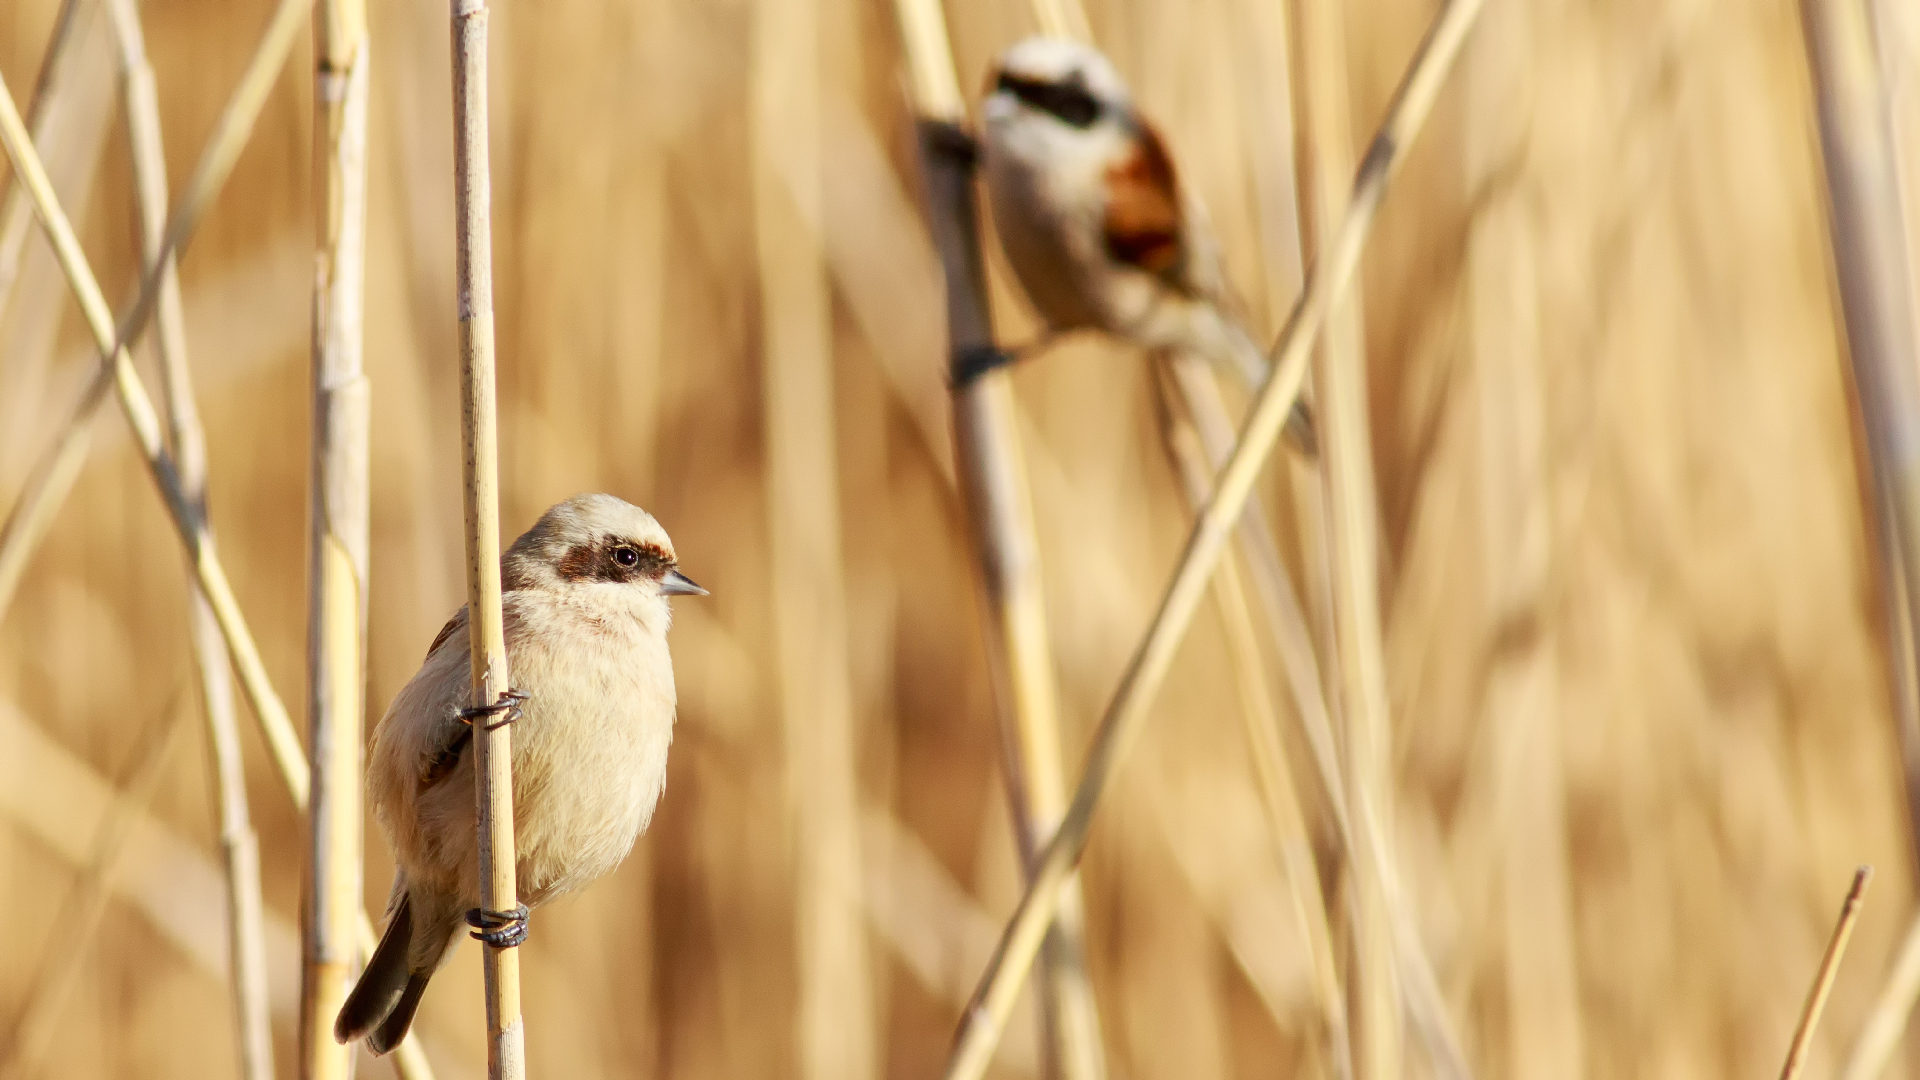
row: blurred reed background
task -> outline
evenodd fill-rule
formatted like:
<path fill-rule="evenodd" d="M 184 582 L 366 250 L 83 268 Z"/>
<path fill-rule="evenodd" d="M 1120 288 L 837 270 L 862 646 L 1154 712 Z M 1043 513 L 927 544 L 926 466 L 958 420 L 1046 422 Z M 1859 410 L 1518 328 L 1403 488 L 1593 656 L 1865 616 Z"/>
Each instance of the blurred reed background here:
<path fill-rule="evenodd" d="M 1837 308 L 1800 12 L 1789 0 L 1492 0 L 1375 228 L 1362 286 L 1401 868 L 1455 1025 L 1478 1077 L 1755 1077 L 1776 1069 L 1853 865 L 1881 871 L 1813 1053 L 1810 1076 L 1833 1075 L 1912 916 L 1914 855 L 1890 699 L 1886 625 Z M 673 645 L 682 704 L 667 793 L 651 830 L 615 877 L 537 916 L 524 960 L 530 1067 L 537 1076 L 821 1076 L 797 1023 L 803 995 L 863 981 L 871 998 L 814 1004 L 872 1037 L 845 1074 L 930 1077 L 1021 883 L 946 413 L 943 291 L 924 221 L 893 6 L 816 0 L 807 19 L 738 0 L 493 0 L 492 97 L 504 525 L 510 537 L 570 493 L 605 489 L 654 511 L 711 597 L 678 603 Z M 214 810 L 176 542 L 119 417 L 104 418 L 87 468 L 0 629 L 0 897 L 9 931 L 0 985 L 0 1044 L 52 967 L 81 968 L 40 1076 L 235 1076 Z M 1217 615 L 1206 608 L 1098 820 L 1084 874 L 1090 964 L 1112 1077 L 1269 1078 L 1308 1068 L 1316 998 L 1246 751 Z M 439 4 L 374 4 L 366 365 L 374 389 L 370 721 L 462 599 L 447 21 Z M 303 38 L 180 271 L 224 555 L 283 697 L 297 702 L 304 675 L 310 298 L 313 274 L 311 45 Z M 1312 175 L 1315 128 L 1281 95 L 1333 71 L 1354 144 L 1363 146 L 1435 5 L 1354 0 L 1302 65 L 1297 9 L 1245 0 L 1091 0 L 1089 20 L 1210 208 L 1236 288 L 1270 334 L 1299 288 L 1294 215 L 1275 178 Z M 1013 372 L 1038 525 L 1071 767 L 1151 613 L 1189 524 L 1140 355 L 1078 338 Z M 105 10 L 82 0 L 72 83 L 45 157 L 111 299 L 135 284 L 141 235 Z M 0 325 L 0 492 L 9 501 L 96 363 L 64 281 L 36 230 Z M 266 21 L 267 5 L 151 0 L 142 7 L 177 191 Z M 293 1070 L 303 828 L 250 725 L 248 784 L 261 843 L 280 1072 Z M 48 955 L 114 789 L 146 786 L 98 938 L 83 956 Z M 484 1074 L 478 950 L 464 947 L 427 999 L 417 1031 L 441 1077 Z M 1920 13 L 1879 0 L 1880 34 L 1906 162 L 1920 163 Z M 964 89 L 975 93 L 994 53 L 1035 28 L 1024 0 L 951 5 L 948 24 Z M 11 0 L 0 6 L 0 73 L 24 105 L 59 3 Z M 835 983 L 797 918 L 838 895 L 864 909 L 865 970 Z M 768 370 L 832 375 L 828 428 L 768 428 Z M 1024 1008 L 995 1066 L 1001 1077 L 1039 1076 L 1036 1018 Z M 792 687 L 777 649 L 845 659 L 845 686 Z M 989 258 L 1002 339 L 1024 342 L 1035 327 L 995 253 Z M 856 808 L 811 790 L 818 754 L 851 753 Z M 366 898 L 379 912 L 391 868 L 369 832 Z M 845 716 L 819 731 L 787 706 L 810 692 Z M 1286 466 L 1267 494 L 1288 535 L 1295 526 Z M 1289 722 L 1297 787 L 1317 791 Z M 785 33 L 805 59 L 771 65 Z M 839 573 L 817 558 L 838 532 Z M 815 458 L 769 463 L 770 444 Z M 1333 825 L 1314 808 L 1324 858 Z"/>

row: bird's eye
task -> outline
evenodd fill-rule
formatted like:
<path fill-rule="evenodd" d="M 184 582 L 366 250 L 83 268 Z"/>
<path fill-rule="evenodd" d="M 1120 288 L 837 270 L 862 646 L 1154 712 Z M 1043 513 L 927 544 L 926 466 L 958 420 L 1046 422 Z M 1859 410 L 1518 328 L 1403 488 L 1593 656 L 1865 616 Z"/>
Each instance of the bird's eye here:
<path fill-rule="evenodd" d="M 636 566 L 640 560 L 640 554 L 634 547 L 623 546 L 614 549 L 612 555 L 615 561 L 621 566 L 630 568 Z"/>

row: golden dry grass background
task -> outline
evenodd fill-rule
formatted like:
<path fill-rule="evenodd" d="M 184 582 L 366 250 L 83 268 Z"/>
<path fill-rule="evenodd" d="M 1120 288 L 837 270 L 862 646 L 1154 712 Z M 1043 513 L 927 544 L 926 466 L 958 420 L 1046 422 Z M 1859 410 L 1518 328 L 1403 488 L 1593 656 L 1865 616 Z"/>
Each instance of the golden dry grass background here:
<path fill-rule="evenodd" d="M 1880 871 L 1814 1056 L 1813 1076 L 1831 1075 L 1913 910 L 1913 860 L 1839 329 L 1799 15 L 1788 0 L 1493 0 L 1381 218 L 1363 273 L 1403 868 L 1453 1016 L 1481 1077 L 1758 1077 L 1776 1069 L 1850 870 L 1865 861 Z M 673 643 L 682 704 L 666 796 L 650 832 L 616 876 L 537 917 L 524 962 L 531 1067 L 538 1076 L 795 1076 L 794 816 L 769 621 L 771 574 L 749 100 L 753 5 L 735 0 L 494 0 L 492 94 L 504 521 L 510 534 L 572 492 L 610 490 L 654 511 L 711 597 L 679 603 Z M 1019 883 L 961 513 L 949 477 L 939 273 L 922 223 L 891 5 L 820 3 L 822 246 L 830 281 L 841 526 L 872 978 L 885 1076 L 930 1076 Z M 0 1033 L 51 962 L 85 969 L 44 1076 L 224 1077 L 233 1074 L 206 754 L 192 699 L 180 561 L 149 480 L 115 417 L 102 419 L 93 460 L 0 629 L 0 900 L 9 932 L 0 974 Z M 1100 815 L 1086 869 L 1092 970 L 1116 1078 L 1289 1076 L 1303 1059 L 1313 1000 L 1245 755 L 1217 627 L 1209 609 Z M 377 717 L 462 595 L 446 11 L 433 3 L 375 4 L 366 354 L 375 397 L 370 718 Z M 304 671 L 312 54 L 301 45 L 181 272 L 210 445 L 214 525 L 281 694 L 298 702 Z M 1186 531 L 1140 356 L 1077 340 L 1016 371 L 1073 763 L 1150 613 Z M 1099 0 L 1091 22 L 1210 207 L 1237 287 L 1270 332 L 1298 281 L 1263 262 L 1254 160 L 1277 152 L 1274 11 L 1252 0 Z M 0 331 L 0 493 L 10 499 L 93 364 L 66 288 L 38 237 Z M 111 295 L 125 295 L 136 267 L 133 199 L 103 14 L 89 4 L 81 84 L 49 162 Z M 267 17 L 264 4 L 151 0 L 144 7 L 178 188 Z M 133 769 L 143 729 L 182 713 L 99 939 L 84 957 L 45 956 L 106 797 Z M 1366 137 L 1432 11 L 1429 4 L 1345 4 L 1353 131 Z M 483 1074 L 477 952 L 465 948 L 426 1000 L 419 1031 L 443 1077 Z M 304 840 L 258 740 L 249 734 L 250 791 L 277 925 L 294 926 Z M 1023 2 L 995 0 L 949 11 L 963 86 L 976 89 L 992 53 L 1033 28 Z M 1896 0 L 1880 5 L 1906 148 L 1920 155 L 1920 17 Z M 24 100 L 57 3 L 0 4 L 0 73 Z M 275 953 L 280 1072 L 292 1071 L 293 953 Z M 997 265 L 994 303 L 1007 341 L 1028 337 L 1032 320 Z M 1031 1018 L 1010 1036 L 1000 1074 L 1034 1074 Z M 370 831 L 366 893 L 377 911 L 389 866 Z"/>

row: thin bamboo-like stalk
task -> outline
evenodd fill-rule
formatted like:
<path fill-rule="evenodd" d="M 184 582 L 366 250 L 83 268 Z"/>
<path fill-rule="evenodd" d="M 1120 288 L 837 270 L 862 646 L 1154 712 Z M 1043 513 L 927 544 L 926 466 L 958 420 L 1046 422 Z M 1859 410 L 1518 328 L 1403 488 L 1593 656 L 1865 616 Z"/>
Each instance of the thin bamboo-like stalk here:
<path fill-rule="evenodd" d="M 1064 815 L 1067 806 L 1058 704 L 1029 484 L 1021 456 L 1011 383 L 1003 368 L 954 388 L 952 398 L 957 470 L 980 572 L 982 598 L 987 617 L 987 650 L 1003 734 L 1003 766 L 1010 787 L 1023 864 L 1030 867 Z M 956 126 L 966 118 L 940 6 L 936 0 L 897 0 L 896 11 L 901 26 L 916 110 L 922 119 L 922 162 L 926 175 L 932 231 L 943 266 L 947 292 L 949 346 L 952 357 L 994 347 L 975 215 L 970 148 Z M 1097 1080 L 1106 1074 L 1099 1014 L 1085 966 L 1084 917 L 1076 880 L 1068 879 L 1046 935 L 1041 989 L 1047 1061 L 1063 1080 Z"/>
<path fill-rule="evenodd" d="M 114 894 L 114 873 L 119 856 L 129 838 L 132 824 L 140 818 L 158 785 L 181 711 L 172 704 L 148 723 L 133 745 L 132 767 L 121 792 L 96 827 L 89 857 L 62 909 L 66 914 L 45 940 L 38 975 L 27 983 L 31 993 L 24 1005 L 4 1061 L 0 1061 L 0 1080 L 29 1080 L 39 1074 L 54 1043 L 59 1017 L 85 969 L 84 960 Z"/>
<path fill-rule="evenodd" d="M 5 81 L 0 79 L 0 144 L 12 161 L 46 231 L 111 374 L 94 384 L 116 391 L 149 469 L 160 489 L 177 532 L 187 548 L 196 582 L 209 602 L 248 701 L 260 725 L 279 774 L 297 811 L 306 812 L 310 777 L 308 763 L 284 707 L 267 676 L 256 645 L 236 601 L 204 521 L 194 517 L 180 482 L 178 467 L 161 442 L 160 423 L 155 408 L 124 347 L 113 339 L 105 300 L 70 224 L 30 143 Z M 394 1057 L 407 1080 L 426 1080 L 431 1074 L 422 1055 L 409 1049 L 410 1039 Z M 375 941 L 370 921 L 362 914 L 359 933 L 362 951 L 370 953 Z M 158 295 L 158 275 L 149 271 Z"/>
<path fill-rule="evenodd" d="M 1240 697 L 1249 757 L 1286 880 L 1298 933 L 1307 944 L 1315 997 L 1320 1011 L 1320 1041 L 1316 1049 L 1327 1075 L 1345 1080 L 1352 1075 L 1346 1012 L 1321 880 L 1303 812 L 1279 734 L 1279 717 L 1265 677 L 1255 629 L 1237 566 L 1230 555 L 1221 559 L 1213 584 Z M 1160 356 L 1155 366 L 1166 443 L 1191 508 L 1197 512 L 1211 494 L 1213 468 L 1202 427 L 1223 428 L 1226 416 L 1198 409 L 1183 391 L 1182 379 L 1211 378 L 1195 357 Z M 1250 503 L 1240 528 L 1242 555 L 1251 566 L 1258 557 L 1250 550 L 1261 544 L 1251 527 L 1256 504 Z M 1294 687 L 1295 699 L 1319 694 L 1317 681 L 1307 688 Z M 1231 427 L 1223 432 L 1231 443 Z"/>
<path fill-rule="evenodd" d="M 194 587 L 189 596 L 190 635 L 206 718 L 227 892 L 230 981 L 241 1075 L 248 1080 L 272 1080 L 271 1014 L 267 988 L 267 962 L 257 840 L 250 821 L 227 651 L 218 622 L 202 591 Z M 106 0 L 121 57 L 123 89 L 145 260 L 157 258 L 169 202 L 158 102 L 138 11 L 133 0 Z M 203 527 L 210 529 L 206 508 L 206 448 L 191 382 L 177 271 L 171 259 L 159 268 L 161 285 L 155 317 L 170 440 L 186 499 Z"/>
<path fill-rule="evenodd" d="M 948 1080 L 974 1080 L 982 1075 L 1065 885 L 1086 845 L 1093 812 L 1113 772 L 1131 744 L 1206 589 L 1206 584 L 1300 389 L 1309 352 L 1330 304 L 1353 278 L 1364 241 L 1402 150 L 1423 122 L 1484 0 L 1448 0 L 1416 53 L 1357 174 L 1350 209 L 1312 272 L 1276 349 L 1274 372 L 1256 399 L 1233 455 L 1217 479 L 1215 495 L 1199 516 L 1172 582 L 1104 717 L 1068 813 L 1040 860 L 961 1024 L 947 1070 Z"/>
<path fill-rule="evenodd" d="M 1896 736 L 1902 759 L 1910 843 L 1920 855 L 1920 671 L 1912 615 L 1908 605 L 1904 574 L 1899 557 L 1899 540 L 1894 525 L 1897 512 L 1885 484 L 1873 482 L 1873 553 L 1880 578 L 1888 668 L 1888 681 Z"/>
<path fill-rule="evenodd" d="M 156 256 L 148 261 L 148 271 L 142 275 L 136 298 L 117 323 L 107 322 L 109 337 L 101 346 L 102 368 L 85 390 L 55 444 L 32 466 L 27 484 L 0 530 L 0 614 L 9 606 L 28 561 L 75 482 L 88 451 L 93 418 L 120 377 L 114 355 L 132 346 L 161 292 L 162 269 L 173 264 L 227 178 L 244 145 L 313 0 L 281 0 L 204 149 L 183 195 L 174 206 Z M 27 185 L 16 182 L 16 190 L 25 189 L 44 221 L 46 213 Z M 277 756 L 298 742 L 274 743 Z M 284 734 L 292 740 L 290 724 Z"/>
<path fill-rule="evenodd" d="M 273 690 L 253 638 L 249 632 L 204 522 L 197 518 L 182 489 L 177 465 L 162 443 L 158 414 L 124 347 L 116 342 L 107 304 L 64 211 L 60 207 L 4 83 L 0 81 L 0 139 L 30 195 L 82 309 L 110 375 L 108 381 L 122 405 L 151 474 L 160 488 L 175 528 L 190 554 L 195 574 L 220 623 L 225 642 L 282 775 L 298 806 L 305 808 L 308 780 L 304 755 L 281 700 Z M 166 265 L 164 249 L 158 265 Z M 157 284 L 160 274 L 149 275 Z"/>
<path fill-rule="evenodd" d="M 453 0 L 451 9 L 455 176 L 456 285 L 461 388 L 466 557 L 473 705 L 479 709 L 506 701 L 510 686 L 501 604 L 496 405 L 487 83 L 488 11 L 484 0 Z M 517 904 L 510 724 L 476 720 L 473 733 L 481 904 L 489 912 L 507 912 Z M 517 948 L 487 945 L 483 949 L 489 1080 L 522 1080 L 526 1073 Z"/>
<path fill-rule="evenodd" d="M 1391 743 L 1380 620 L 1376 505 L 1366 395 L 1364 330 L 1359 297 L 1349 293 L 1331 307 L 1313 373 L 1318 396 L 1326 516 L 1323 521 L 1332 613 L 1332 665 L 1342 723 L 1345 775 L 1355 853 L 1350 865 L 1355 917 L 1350 928 L 1353 950 L 1349 981 L 1354 1003 L 1353 1055 L 1359 1080 L 1383 1080 L 1401 1076 L 1403 1016 L 1392 919 L 1378 868 L 1393 859 Z M 1348 194 L 1342 183 L 1352 168 L 1342 22 L 1339 6 L 1327 0 L 1297 2 L 1299 55 L 1312 180 L 1307 186 L 1316 248 L 1322 247 L 1338 226 Z"/>
<path fill-rule="evenodd" d="M 1920 1000 L 1920 918 L 1915 918 L 1911 923 L 1893 964 L 1840 1074 L 1841 1080 L 1876 1080 L 1883 1075 L 1908 1026 L 1916 1000 Z"/>
<path fill-rule="evenodd" d="M 306 1080 L 345 1080 L 350 1076 L 353 1048 L 336 1042 L 331 1029 L 354 974 L 362 900 L 362 734 L 364 715 L 369 524 L 369 386 L 362 363 L 369 58 L 364 0 L 320 0 L 315 12 L 314 134 L 316 247 L 311 366 L 313 422 L 309 498 L 308 726 L 312 784 L 308 818 L 310 862 L 303 915 L 300 1074 Z"/>
<path fill-rule="evenodd" d="M 1354 848 L 1345 792 L 1310 634 L 1270 528 L 1258 503 L 1249 501 L 1240 524 L 1241 549 L 1262 602 L 1315 765 L 1323 785 L 1343 854 L 1350 856 Z M 1392 864 L 1378 866 L 1393 914 L 1391 922 L 1399 931 L 1393 944 L 1405 977 L 1401 987 L 1405 1008 L 1445 1080 L 1466 1080 L 1471 1074 L 1426 954 Z M 1233 433 L 1214 373 L 1191 357 L 1178 357 L 1172 367 L 1174 379 L 1206 453 L 1217 464 L 1223 464 L 1233 449 Z"/>
<path fill-rule="evenodd" d="M 1882 585 L 1904 590 L 1902 601 L 1888 606 L 1909 613 L 1920 611 L 1920 452 L 1920 372 L 1916 371 L 1913 281 L 1889 108 L 1864 0 L 1803 0 L 1802 8 L 1825 164 L 1832 241 L 1849 354 L 1866 438 L 1871 485 L 1884 520 L 1880 530 L 1887 556 L 1900 564 Z M 1917 660 L 1904 656 L 1896 661 L 1896 673 Z"/>
<path fill-rule="evenodd" d="M 805 1080 L 873 1080 L 880 1072 L 863 905 L 855 721 L 848 665 L 847 614 L 841 536 L 831 302 L 816 222 L 822 218 L 820 26 L 823 13 L 812 0 L 763 0 L 752 7 L 750 118 L 756 249 L 760 290 L 767 489 L 772 580 L 771 604 L 790 809 L 794 825 L 797 1075 Z"/>
<path fill-rule="evenodd" d="M 25 117 L 26 123 L 36 146 L 43 145 L 48 127 L 55 115 L 70 48 L 77 38 L 78 16 L 83 0 L 64 0 L 49 38 Z M 21 259 L 32 218 L 31 208 L 20 187 L 9 179 L 0 181 L 5 194 L 0 199 L 0 316 L 7 311 L 20 268 Z"/>
<path fill-rule="evenodd" d="M 1806 1053 L 1816 1029 L 1858 916 L 1865 892 L 1873 873 L 1872 866 L 1861 866 L 1855 873 L 1821 962 L 1809 990 L 1781 1072 L 1781 1080 L 1795 1080 L 1804 1068 Z"/>
<path fill-rule="evenodd" d="M 1241 550 L 1254 583 L 1300 722 L 1343 851 L 1351 846 L 1345 781 L 1308 620 L 1280 555 L 1276 536 L 1259 501 L 1249 499 L 1239 525 Z M 1174 356 L 1169 363 L 1169 374 L 1209 464 L 1208 475 L 1226 463 L 1234 447 L 1235 431 L 1213 370 L 1191 356 Z"/>

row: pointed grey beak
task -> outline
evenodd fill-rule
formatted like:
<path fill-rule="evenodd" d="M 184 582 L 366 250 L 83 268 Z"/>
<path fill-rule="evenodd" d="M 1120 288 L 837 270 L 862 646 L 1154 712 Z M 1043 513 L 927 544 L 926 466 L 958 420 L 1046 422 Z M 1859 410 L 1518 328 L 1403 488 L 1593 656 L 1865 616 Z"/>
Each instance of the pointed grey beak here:
<path fill-rule="evenodd" d="M 667 572 L 661 580 L 661 595 L 709 595 L 708 590 L 701 587 L 675 569 Z"/>

